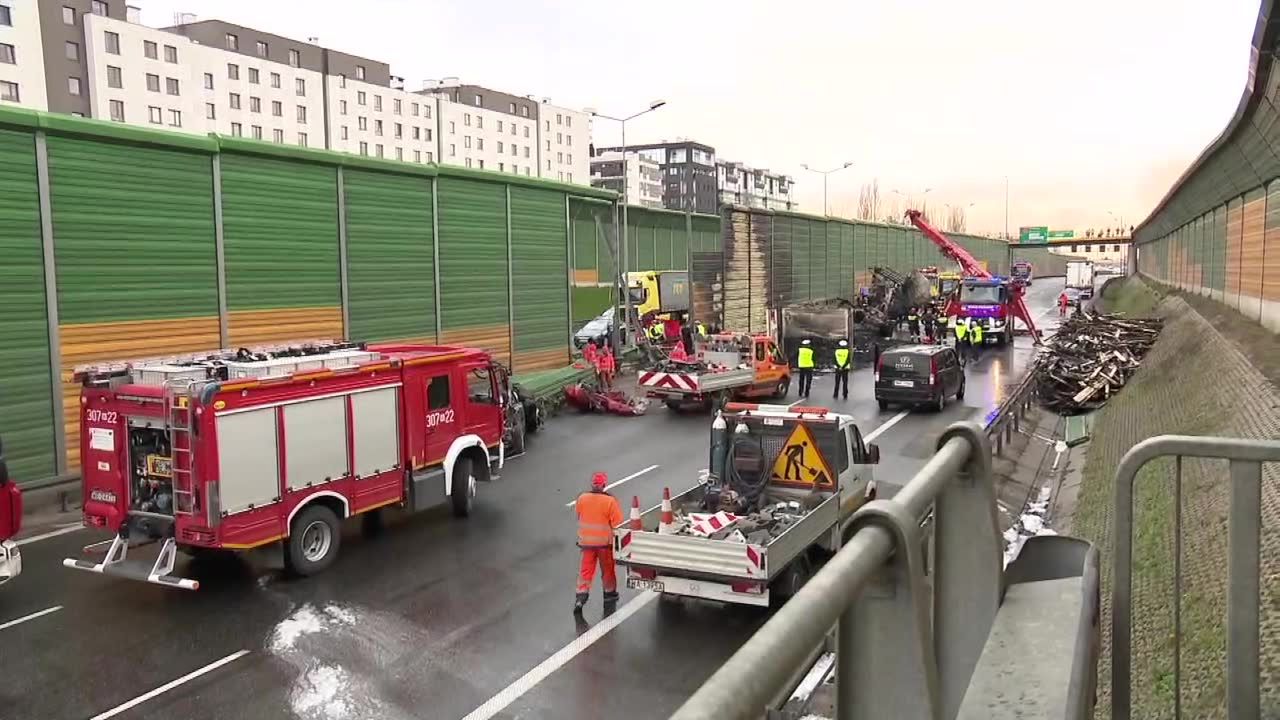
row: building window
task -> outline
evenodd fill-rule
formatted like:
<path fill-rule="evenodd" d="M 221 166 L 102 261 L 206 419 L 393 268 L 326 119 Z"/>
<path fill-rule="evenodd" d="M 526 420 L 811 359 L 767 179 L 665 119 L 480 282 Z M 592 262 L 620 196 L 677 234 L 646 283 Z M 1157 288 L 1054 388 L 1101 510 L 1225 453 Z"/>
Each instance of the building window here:
<path fill-rule="evenodd" d="M 158 59 L 158 47 L 157 43 L 150 41 L 144 41 L 144 57 L 151 59 Z"/>
<path fill-rule="evenodd" d="M 358 119 L 358 129 L 363 131 L 367 129 L 367 118 L 364 116 L 360 116 Z"/>
<path fill-rule="evenodd" d="M 288 61 L 291 66 L 296 68 L 300 66 L 300 52 L 295 49 L 290 49 L 288 53 Z M 305 145 L 305 141 L 299 144 Z"/>
<path fill-rule="evenodd" d="M 402 115 L 402 101 L 399 99 L 393 99 L 393 113 L 397 115 Z"/>
<path fill-rule="evenodd" d="M 476 120 L 476 124 L 477 128 L 483 128 L 483 116 L 479 115 L 477 115 Z"/>
<path fill-rule="evenodd" d="M 279 73 L 272 72 L 270 76 L 271 80 L 271 87 L 279 89 L 281 86 L 281 77 Z"/>
<path fill-rule="evenodd" d="M 149 122 L 153 124 L 162 124 L 163 121 L 161 108 L 156 106 L 149 106 L 148 110 L 149 118 Z"/>
<path fill-rule="evenodd" d="M 484 169 L 484 160 L 482 159 L 478 159 L 477 161 L 479 170 L 480 169 Z"/>
<path fill-rule="evenodd" d="M 456 156 L 456 145 L 451 143 L 450 148 L 450 156 Z"/>
<path fill-rule="evenodd" d="M 1075 254 L 1078 250 L 1078 246 L 1074 244 L 1071 247 L 1070 252 Z"/>
<path fill-rule="evenodd" d="M 237 110 L 241 108 L 241 96 L 237 93 L 229 93 L 229 103 L 231 108 Z"/>
<path fill-rule="evenodd" d="M 529 109 L 528 105 L 521 105 L 521 115 L 526 118 L 529 117 Z M 527 136 L 527 128 L 526 131 L 526 138 Z M 526 169 L 526 175 L 527 173 L 527 167 Z"/>
<path fill-rule="evenodd" d="M 503 132 L 504 127 L 504 123 L 502 120 L 498 120 L 497 123 L 497 132 L 501 133 L 502 132 Z"/>
<path fill-rule="evenodd" d="M 284 144 L 284 131 L 281 129 L 274 129 L 273 132 L 273 141 L 278 144 Z"/>
<path fill-rule="evenodd" d="M 63 6 L 62 11 L 62 18 L 65 25 L 74 26 L 76 22 L 76 11 L 73 7 Z"/>
<path fill-rule="evenodd" d="M 11 64 L 16 64 L 16 53 L 15 46 L 11 44 L 0 43 L 0 63 Z"/>
<path fill-rule="evenodd" d="M 107 66 L 107 77 L 108 87 L 118 89 L 122 89 L 122 73 L 121 68 L 113 66 Z M 0 56 L 3 56 L 3 48 L 0 46 Z"/>
<path fill-rule="evenodd" d="M 567 164 L 573 164 L 573 158 L 571 153 L 570 153 L 566 155 L 567 161 L 566 159 Z"/>
<path fill-rule="evenodd" d="M 12 15 L 10 7 L 6 5 L 0 5 L 0 25 L 7 26 L 12 26 Z"/>
<path fill-rule="evenodd" d="M 557 154 L 557 163 L 559 163 L 563 164 L 564 162 L 564 158 L 563 153 L 559 152 Z"/>
<path fill-rule="evenodd" d="M 433 140 L 433 130 L 430 128 L 424 128 L 425 140 L 429 142 Z"/>
<path fill-rule="evenodd" d="M 572 145 L 572 135 L 566 135 L 566 145 L 571 147 Z"/>
<path fill-rule="evenodd" d="M 238 50 L 238 37 L 228 32 L 225 36 L 225 45 L 228 50 Z"/>
<path fill-rule="evenodd" d="M 179 80 L 175 78 L 166 78 L 166 94 L 174 96 L 180 96 L 180 87 Z"/>
<path fill-rule="evenodd" d="M 307 110 L 306 106 L 299 105 L 297 108 L 297 122 L 300 124 L 307 124 Z"/>
<path fill-rule="evenodd" d="M 255 48 L 257 56 L 264 58 L 268 56 L 269 47 L 267 42 L 261 41 L 256 41 Z"/>
<path fill-rule="evenodd" d="M 414 162 L 421 162 L 421 151 L 415 150 L 414 153 Z"/>
<path fill-rule="evenodd" d="M 206 118 L 211 120 L 216 119 L 216 107 L 214 103 L 206 103 Z"/>
<path fill-rule="evenodd" d="M 517 135 L 517 128 L 515 123 L 510 123 L 510 133 L 513 137 Z"/>
<path fill-rule="evenodd" d="M 402 139 L 403 133 L 402 128 L 402 124 L 398 123 L 394 123 L 394 133 L 393 135 L 395 139 Z"/>
<path fill-rule="evenodd" d="M 362 81 L 365 79 L 366 75 L 365 67 L 361 65 L 356 66 L 356 78 Z"/>
<path fill-rule="evenodd" d="M 545 143 L 545 149 L 548 153 L 551 149 L 551 143 L 549 139 L 548 139 L 544 141 Z"/>
<path fill-rule="evenodd" d="M 546 170 L 550 171 L 551 167 L 551 163 L 550 159 L 545 160 Z"/>
<path fill-rule="evenodd" d="M 455 134 L 456 130 L 455 122 L 454 121 L 450 121 L 449 126 L 449 130 L 450 134 Z"/>
<path fill-rule="evenodd" d="M 383 121 L 379 119 L 375 119 L 374 128 L 375 135 L 382 136 L 383 132 Z"/>
<path fill-rule="evenodd" d="M 472 167 L 472 160 L 470 157 L 466 157 L 468 158 L 465 158 L 465 165 L 468 169 Z"/>
<path fill-rule="evenodd" d="M 295 82 L 297 96 L 305 96 L 306 92 L 305 79 L 303 78 L 297 78 Z"/>
<path fill-rule="evenodd" d="M 565 125 L 568 129 L 572 127 L 572 117 L 566 114 L 565 119 Z"/>
<path fill-rule="evenodd" d="M 517 156 L 518 148 L 515 143 L 510 143 L 510 153 L 513 157 Z"/>
<path fill-rule="evenodd" d="M 434 160 L 433 154 L 431 151 L 427 151 L 426 156 L 426 162 L 430 163 L 435 161 Z"/>
<path fill-rule="evenodd" d="M 181 116 L 181 111 L 171 109 L 169 112 L 169 125 L 175 127 L 182 127 Z"/>
<path fill-rule="evenodd" d="M 308 147 L 308 138 L 307 134 L 303 132 L 298 132 L 298 145 L 302 147 Z"/>
<path fill-rule="evenodd" d="M 251 135 L 253 139 L 260 140 L 263 138 L 263 130 L 261 126 L 253 125 L 251 128 Z"/>
<path fill-rule="evenodd" d="M 272 101 L 272 115 L 276 117 L 283 117 L 282 108 L 282 101 Z"/>
<path fill-rule="evenodd" d="M 571 172 L 568 172 L 566 176 L 567 182 L 573 183 L 573 176 Z"/>
<path fill-rule="evenodd" d="M 476 146 L 478 150 L 482 150 L 484 149 L 483 138 L 478 137 L 476 141 Z"/>
<path fill-rule="evenodd" d="M 348 108 L 347 101 L 341 99 L 339 102 L 340 115 L 348 115 Z"/>
<path fill-rule="evenodd" d="M 65 58 L 72 61 L 79 61 L 79 47 L 78 43 L 67 41 L 69 42 L 65 42 Z"/>
<path fill-rule="evenodd" d="M 530 138 L 530 130 L 529 126 L 526 125 L 523 130 L 523 136 L 526 138 Z"/>
<path fill-rule="evenodd" d="M 125 122 L 124 111 L 124 105 L 122 101 L 116 100 L 110 100 L 109 102 L 110 120 L 118 122 Z"/>
<path fill-rule="evenodd" d="M 509 113 L 511 114 L 515 114 L 516 112 L 516 106 L 514 102 L 510 103 L 509 104 Z"/>
<path fill-rule="evenodd" d="M 106 17 L 108 13 L 107 3 L 102 0 L 92 0 L 91 5 L 91 13 L 98 16 Z"/>
<path fill-rule="evenodd" d="M 259 84 L 260 78 L 259 70 L 256 68 L 248 68 L 248 82 L 252 84 Z"/>
<path fill-rule="evenodd" d="M 557 144 L 563 144 L 563 134 L 558 132 L 556 135 L 556 140 Z"/>
<path fill-rule="evenodd" d="M 204 73 L 204 88 L 210 90 L 214 90 L 214 77 L 212 73 Z"/>
<path fill-rule="evenodd" d="M 81 94 L 81 81 L 79 77 L 68 77 L 68 82 L 67 86 L 69 95 L 78 96 Z"/>
<path fill-rule="evenodd" d="M 562 114 L 558 113 L 557 113 L 556 117 L 557 125 L 562 125 L 563 123 L 563 119 Z"/>
<path fill-rule="evenodd" d="M 395 147 L 395 155 L 397 160 L 403 160 L 403 149 L 400 147 Z"/>
<path fill-rule="evenodd" d="M 382 99 L 380 95 L 374 94 L 374 110 L 379 112 L 382 111 Z"/>
<path fill-rule="evenodd" d="M 148 91 L 155 92 L 159 92 L 160 88 L 160 79 L 158 75 L 154 74 L 146 74 L 146 86 Z"/>
<path fill-rule="evenodd" d="M 549 133 L 551 129 L 550 124 L 550 120 L 548 119 L 544 121 L 545 125 L 545 131 Z"/>
<path fill-rule="evenodd" d="M 384 157 L 383 148 L 383 144 L 375 144 L 375 155 L 380 158 Z"/>
<path fill-rule="evenodd" d="M 412 129 L 413 139 L 416 140 L 421 140 L 421 128 L 414 126 Z"/>
<path fill-rule="evenodd" d="M 342 125 L 340 131 L 340 136 L 342 140 L 347 140 L 349 137 L 349 130 L 347 125 Z"/>
<path fill-rule="evenodd" d="M 526 145 L 523 149 L 523 154 L 526 159 L 530 158 L 530 147 Z"/>
<path fill-rule="evenodd" d="M 505 171 L 505 164 L 501 162 L 499 162 L 498 168 L 499 172 Z"/>
<path fill-rule="evenodd" d="M 468 149 L 472 147 L 472 139 L 469 135 L 464 137 L 464 147 Z"/>
<path fill-rule="evenodd" d="M 250 112 L 255 113 L 261 113 L 261 103 L 260 98 L 252 96 L 249 99 L 249 108 Z"/>
<path fill-rule="evenodd" d="M 8 81 L 0 81 L 0 100 L 12 102 L 20 102 L 20 98 L 19 87 L 17 83 Z"/>
<path fill-rule="evenodd" d="M 104 36 L 105 53 L 120 55 L 119 35 L 116 32 L 105 31 Z M 3 11 L 4 6 L 0 6 L 0 12 Z"/>
<path fill-rule="evenodd" d="M 464 126 L 471 126 L 471 115 L 468 113 L 464 113 Z"/>
<path fill-rule="evenodd" d="M 178 63 L 178 58 L 177 47 L 167 45 L 164 47 L 165 53 L 165 61 L 174 64 Z"/>
<path fill-rule="evenodd" d="M 503 153 L 504 149 L 504 144 L 502 141 L 498 141 L 497 144 L 497 151 L 499 154 Z"/>
<path fill-rule="evenodd" d="M 368 143 L 362 140 L 359 144 L 359 153 L 363 156 L 368 154 Z"/>
<path fill-rule="evenodd" d="M 233 137 L 242 137 L 242 127 L 241 123 L 235 122 L 231 122 L 231 133 Z"/>
<path fill-rule="evenodd" d="M 357 91 L 357 104 L 363 106 L 367 105 L 367 97 L 365 91 Z"/>
<path fill-rule="evenodd" d="M 1117 244 L 1113 246 L 1113 252 L 1117 252 L 1117 253 L 1121 251 L 1121 246 Z"/>
<path fill-rule="evenodd" d="M 419 108 L 419 104 L 415 102 L 416 103 L 411 103 L 411 114 L 415 117 L 419 116 L 420 112 Z"/>
<path fill-rule="evenodd" d="M 234 80 L 238 80 L 240 75 L 239 72 L 239 66 L 235 64 L 228 63 L 227 67 L 228 73 L 228 78 Z"/>
<path fill-rule="evenodd" d="M 423 116 L 428 119 L 432 117 L 432 111 L 430 105 L 423 105 Z"/>

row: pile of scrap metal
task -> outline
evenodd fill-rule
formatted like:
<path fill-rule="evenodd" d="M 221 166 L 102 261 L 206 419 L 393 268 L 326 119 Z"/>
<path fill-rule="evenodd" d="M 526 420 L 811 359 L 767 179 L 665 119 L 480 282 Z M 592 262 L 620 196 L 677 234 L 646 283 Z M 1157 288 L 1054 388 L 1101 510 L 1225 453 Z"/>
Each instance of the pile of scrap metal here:
<path fill-rule="evenodd" d="M 808 510 L 798 502 L 779 502 L 748 513 L 742 514 L 723 509 L 694 506 L 699 511 L 688 511 L 681 507 L 673 507 L 673 522 L 668 526 L 659 526 L 659 533 L 701 537 L 764 545 L 780 535 L 804 518 Z"/>
<path fill-rule="evenodd" d="M 1038 359 L 1035 370 L 1038 396 L 1042 405 L 1062 415 L 1073 415 L 1099 408 L 1113 395 L 1120 390 L 1139 367 L 1142 359 L 1157 340 L 1163 323 L 1159 318 L 1139 319 L 1084 310 L 1064 321 Z"/>
<path fill-rule="evenodd" d="M 641 398 L 633 398 L 623 391 L 609 390 L 601 390 L 595 383 L 581 382 L 563 389 L 566 403 L 582 412 L 592 412 L 628 416 L 639 416 L 644 414 L 647 408 L 648 400 Z"/>
<path fill-rule="evenodd" d="M 522 373 L 512 378 L 513 389 L 520 402 L 526 404 L 526 414 L 530 404 L 537 406 L 539 417 L 549 417 L 557 411 L 565 400 L 564 389 L 585 382 L 590 382 L 596 375 L 595 370 L 585 361 L 580 360 L 566 367 Z"/>
<path fill-rule="evenodd" d="M 885 338 L 891 337 L 898 322 L 913 307 L 924 307 L 932 302 L 932 281 L 923 274 L 917 271 L 904 274 L 889 268 L 876 266 L 871 269 L 873 281 L 866 298 L 866 305 L 860 308 L 864 314 L 860 320 L 855 314 L 855 322 L 875 328 Z"/>

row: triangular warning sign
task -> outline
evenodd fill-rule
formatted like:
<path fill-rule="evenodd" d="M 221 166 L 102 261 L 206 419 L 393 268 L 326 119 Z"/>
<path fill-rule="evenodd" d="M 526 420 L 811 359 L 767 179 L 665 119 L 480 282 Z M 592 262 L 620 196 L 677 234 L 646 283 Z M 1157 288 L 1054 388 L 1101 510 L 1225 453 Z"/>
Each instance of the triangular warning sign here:
<path fill-rule="evenodd" d="M 774 463 L 770 480 L 773 484 L 803 488 L 835 489 L 835 475 L 807 425 L 801 423 L 796 425 Z"/>

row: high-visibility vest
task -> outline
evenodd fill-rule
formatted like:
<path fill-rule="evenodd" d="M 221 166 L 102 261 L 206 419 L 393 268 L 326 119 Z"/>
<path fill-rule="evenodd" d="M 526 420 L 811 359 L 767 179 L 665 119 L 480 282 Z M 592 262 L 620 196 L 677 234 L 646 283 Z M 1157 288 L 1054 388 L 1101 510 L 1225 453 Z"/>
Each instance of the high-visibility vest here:
<path fill-rule="evenodd" d="M 979 324 L 975 324 L 972 329 L 972 340 L 973 344 L 978 345 L 982 343 L 983 339 L 983 327 Z"/>
<path fill-rule="evenodd" d="M 967 335 L 968 327 L 965 323 L 957 322 L 955 326 L 955 334 L 958 340 L 963 341 Z"/>
<path fill-rule="evenodd" d="M 581 547 L 609 547 L 612 543 L 612 529 L 623 522 L 623 514 L 618 500 L 606 492 L 600 491 L 591 491 L 580 494 L 574 506 L 578 519 L 577 544 Z"/>
<path fill-rule="evenodd" d="M 911 322 L 915 322 L 918 320 L 918 316 L 914 314 L 910 314 L 909 316 L 908 314 L 908 321 Z"/>
<path fill-rule="evenodd" d="M 660 340 L 665 338 L 665 332 L 661 325 L 655 324 L 650 326 L 649 334 L 652 339 Z"/>
<path fill-rule="evenodd" d="M 797 361 L 798 367 L 802 369 L 812 369 L 814 366 L 814 350 L 810 347 L 802 347 L 798 350 Z"/>
<path fill-rule="evenodd" d="M 705 338 L 708 334 L 706 325 L 700 322 L 699 321 L 696 325 L 697 334 L 700 336 Z"/>
<path fill-rule="evenodd" d="M 850 353 L 849 349 L 845 348 L 837 348 L 834 353 L 835 362 L 838 369 L 848 369 Z"/>

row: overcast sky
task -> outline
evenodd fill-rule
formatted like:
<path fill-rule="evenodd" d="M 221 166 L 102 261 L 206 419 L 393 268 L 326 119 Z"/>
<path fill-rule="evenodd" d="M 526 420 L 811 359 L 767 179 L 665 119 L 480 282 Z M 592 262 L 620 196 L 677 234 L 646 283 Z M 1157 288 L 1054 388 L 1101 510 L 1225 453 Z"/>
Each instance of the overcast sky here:
<path fill-rule="evenodd" d="M 719 157 L 793 174 L 802 210 L 822 212 L 822 178 L 800 166 L 833 167 L 852 160 L 853 167 L 829 177 L 831 214 L 853 215 L 860 185 L 878 178 L 883 195 L 928 193 L 928 202 L 969 205 L 969 230 L 1000 233 L 1005 224 L 1005 176 L 1010 186 L 1009 226 L 1038 225 L 1077 230 L 1110 223 L 1109 211 L 1136 225 L 1188 164 L 1226 125 L 1243 91 L 1258 0 L 845 0 L 826 2 L 651 0 L 643 3 L 576 0 L 506 0 L 438 2 L 431 0 L 138 0 L 146 25 L 169 25 L 178 11 L 242 24 L 388 62 L 416 90 L 424 79 L 458 75 L 462 81 L 622 116 L 660 97 L 669 105 L 627 125 L 630 143 L 687 137 L 715 146 Z M 617 123 L 596 121 L 596 144 L 616 143 Z"/>

